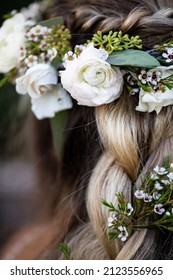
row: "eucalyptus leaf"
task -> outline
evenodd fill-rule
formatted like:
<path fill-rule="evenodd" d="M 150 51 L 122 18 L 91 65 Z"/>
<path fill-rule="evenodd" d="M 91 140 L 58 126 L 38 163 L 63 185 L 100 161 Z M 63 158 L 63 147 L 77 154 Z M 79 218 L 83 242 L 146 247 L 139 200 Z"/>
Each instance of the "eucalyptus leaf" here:
<path fill-rule="evenodd" d="M 39 22 L 36 24 L 43 26 L 45 26 L 49 28 L 52 26 L 55 26 L 59 24 L 63 24 L 63 18 L 61 17 L 55 17 L 53 18 Z"/>
<path fill-rule="evenodd" d="M 146 52 L 138 50 L 126 50 L 122 51 L 118 51 L 114 52 L 108 57 L 107 62 L 113 65 L 120 66 L 131 66 L 145 68 L 151 68 L 155 67 L 160 66 L 160 63 L 152 56 Z"/>
<path fill-rule="evenodd" d="M 61 159 L 63 155 L 63 145 L 64 141 L 63 133 L 66 125 L 68 114 L 68 110 L 63 110 L 65 111 L 58 112 L 55 116 L 55 117 L 50 120 L 51 124 L 51 127 L 53 136 L 54 146 L 56 150 L 58 158 Z"/>

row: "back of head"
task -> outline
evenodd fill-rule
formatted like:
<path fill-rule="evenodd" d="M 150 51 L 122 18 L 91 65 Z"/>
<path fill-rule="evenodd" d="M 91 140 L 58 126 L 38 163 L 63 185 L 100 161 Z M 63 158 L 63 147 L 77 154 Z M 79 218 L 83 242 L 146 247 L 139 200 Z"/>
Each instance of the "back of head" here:
<path fill-rule="evenodd" d="M 77 192 L 72 193 L 74 207 L 78 208 L 77 215 L 82 218 L 83 222 L 79 219 L 69 230 L 64 239 L 71 249 L 74 259 L 171 259 L 173 255 L 171 248 L 172 240 L 172 234 L 166 232 L 162 233 L 157 229 L 150 230 L 144 229 L 133 233 L 124 246 L 121 241 L 108 239 L 105 228 L 109 213 L 101 203 L 103 197 L 108 201 L 113 201 L 117 205 L 115 193 L 124 191 L 129 200 L 133 202 L 132 183 L 140 184 L 141 174 L 162 163 L 164 158 L 169 155 L 173 161 L 173 126 L 172 122 L 173 112 L 172 106 L 164 107 L 158 115 L 154 112 L 150 113 L 142 113 L 135 110 L 139 99 L 130 95 L 125 87 L 120 98 L 110 104 L 97 107 L 93 115 L 93 109 L 85 112 L 85 109 L 78 108 L 75 114 L 82 115 L 82 121 L 78 118 L 78 125 L 84 125 L 84 120 L 91 120 L 86 130 L 81 131 L 84 140 L 80 143 L 84 145 L 78 160 L 83 154 L 87 155 L 81 164 L 81 173 L 80 177 L 88 179 L 76 184 Z M 67 27 L 71 30 L 73 45 L 86 42 L 86 38 L 91 38 L 92 34 L 99 30 L 106 34 L 111 30 L 126 33 L 132 36 L 140 35 L 144 50 L 150 50 L 156 45 L 172 37 L 173 15 L 173 1 L 157 0 L 153 1 L 145 0 L 118 1 L 114 0 L 102 1 L 64 1 L 58 0 L 54 6 L 53 15 L 63 15 Z M 73 129 L 65 146 L 73 148 Z M 96 162 L 92 165 L 87 164 L 96 150 L 98 150 Z M 96 119 L 96 127 L 90 131 L 91 125 Z M 78 157 L 74 157 L 73 169 L 74 171 Z M 98 137 L 92 141 L 94 133 L 96 129 Z M 79 204 L 79 197 L 86 197 L 84 201 Z M 86 146 L 85 139 L 90 142 Z M 92 172 L 93 165 L 95 166 Z"/>
<path fill-rule="evenodd" d="M 135 109 L 138 104 L 138 96 L 129 94 L 128 88 L 124 86 L 121 96 L 113 102 L 93 108 L 79 106 L 75 103 L 73 108 L 69 113 L 67 126 L 65 131 L 64 154 L 59 172 L 59 191 L 61 199 L 56 207 L 57 215 L 55 219 L 64 223 L 63 228 L 59 223 L 60 239 L 56 243 L 65 242 L 71 250 L 74 259 L 173 259 L 173 253 L 172 245 L 173 239 L 172 234 L 165 230 L 161 231 L 157 228 L 150 229 L 146 228 L 133 232 L 125 243 L 118 239 L 108 240 L 107 224 L 109 213 L 107 209 L 101 202 L 103 198 L 107 201 L 111 201 L 117 208 L 118 202 L 115 194 L 123 192 L 130 203 L 134 202 L 134 195 L 132 189 L 133 184 L 140 186 L 143 175 L 158 165 L 161 165 L 165 157 L 169 156 L 173 161 L 173 110 L 172 106 L 163 107 L 160 113 L 152 112 L 140 112 Z M 63 16 L 65 25 L 70 29 L 72 36 L 72 45 L 83 44 L 96 32 L 100 31 L 106 34 L 110 31 L 122 31 L 123 34 L 127 33 L 131 36 L 140 36 L 144 51 L 148 51 L 161 42 L 173 37 L 173 1 L 169 0 L 84 0 L 55 0 L 48 13 L 48 17 Z M 49 258 L 63 259 L 64 255 L 59 250 L 51 251 Z M 49 257 L 45 253 L 44 258 Z"/>

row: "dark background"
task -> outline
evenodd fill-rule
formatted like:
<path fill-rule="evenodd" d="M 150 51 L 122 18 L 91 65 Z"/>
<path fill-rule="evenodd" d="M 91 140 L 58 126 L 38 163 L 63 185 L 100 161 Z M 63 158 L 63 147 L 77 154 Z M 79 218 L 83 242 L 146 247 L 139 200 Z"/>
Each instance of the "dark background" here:
<path fill-rule="evenodd" d="M 33 163 L 30 157 L 30 153 L 28 143 L 28 139 L 32 137 L 32 133 L 30 129 L 29 119 L 28 115 L 30 115 L 30 106 L 27 106 L 25 99 L 16 93 L 14 88 L 11 84 L 7 84 L 0 88 L 0 251 L 3 246 L 9 240 L 12 235 L 36 217 L 38 213 L 38 205 L 35 201 L 39 194 L 36 184 L 36 178 Z M 8 1 L 0 1 L 0 27 L 4 19 L 1 17 L 14 9 L 20 11 L 20 7 L 26 7 L 31 3 L 36 1 L 24 0 L 11 1 L 7 0 Z"/>

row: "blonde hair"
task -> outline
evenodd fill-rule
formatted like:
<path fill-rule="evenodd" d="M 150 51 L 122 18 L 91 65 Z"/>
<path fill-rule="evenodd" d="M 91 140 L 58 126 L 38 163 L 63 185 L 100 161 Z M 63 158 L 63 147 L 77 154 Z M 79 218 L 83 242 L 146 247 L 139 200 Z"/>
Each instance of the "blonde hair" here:
<path fill-rule="evenodd" d="M 73 259 L 154 259 L 173 259 L 173 241 L 172 234 L 164 233 L 156 229 L 150 230 L 146 229 L 134 232 L 124 244 L 119 239 L 109 240 L 108 236 L 107 221 L 109 213 L 107 209 L 101 202 L 102 198 L 117 205 L 116 193 L 123 191 L 127 199 L 133 203 L 132 184 L 140 186 L 142 175 L 155 166 L 161 164 L 165 156 L 169 156 L 173 159 L 173 106 L 164 107 L 157 116 L 155 112 L 149 113 L 142 113 L 135 110 L 138 101 L 136 96 L 130 96 L 125 87 L 120 98 L 110 104 L 101 106 L 94 109 L 75 105 L 69 114 L 69 121 L 65 131 L 64 154 L 63 159 L 59 166 L 56 186 L 59 185 L 53 237 L 49 244 L 45 246 L 45 252 L 40 254 L 38 258 L 65 259 L 64 255 L 59 248 L 60 242 L 65 242 L 72 252 Z M 168 0 L 96 0 L 73 0 L 56 0 L 50 12 L 50 16 L 62 15 L 66 25 L 72 33 L 72 44 L 78 44 L 86 42 L 86 38 L 99 30 L 105 32 L 112 30 L 121 30 L 132 35 L 138 35 L 142 38 L 144 50 L 152 47 L 165 39 L 172 37 L 173 15 L 173 2 Z M 44 172 L 46 177 L 48 173 Z M 57 231 L 55 239 L 55 230 Z M 41 142 L 43 138 L 41 134 Z"/>
<path fill-rule="evenodd" d="M 95 109 L 95 116 L 102 153 L 91 175 L 87 189 L 86 198 L 86 204 L 88 216 L 88 220 L 83 224 L 79 225 L 65 236 L 65 240 L 71 249 L 74 259 L 139 259 L 170 258 L 171 252 L 165 256 L 159 252 L 158 245 L 159 234 L 158 230 L 148 230 L 146 229 L 134 232 L 125 244 L 118 240 L 109 240 L 108 237 L 107 227 L 108 211 L 101 203 L 102 198 L 117 204 L 115 193 L 123 191 L 129 201 L 133 201 L 132 190 L 132 183 L 140 184 L 141 174 L 147 171 L 163 161 L 164 157 L 169 155 L 173 160 L 173 111 L 172 107 L 163 108 L 159 115 L 152 113 L 140 113 L 135 110 L 137 99 L 129 95 L 125 88 L 122 96 L 115 102 L 111 104 L 101 106 Z M 79 28 L 83 32 L 100 30 L 104 32 L 111 30 L 119 30 L 141 36 L 144 46 L 149 48 L 167 37 L 171 37 L 173 21 L 173 3 L 170 1 L 108 1 L 103 5 L 103 1 L 99 1 L 94 5 L 92 1 L 88 1 L 73 10 L 75 30 Z M 59 258 L 63 258 L 62 253 Z M 122 5 L 125 5 L 124 10 Z"/>

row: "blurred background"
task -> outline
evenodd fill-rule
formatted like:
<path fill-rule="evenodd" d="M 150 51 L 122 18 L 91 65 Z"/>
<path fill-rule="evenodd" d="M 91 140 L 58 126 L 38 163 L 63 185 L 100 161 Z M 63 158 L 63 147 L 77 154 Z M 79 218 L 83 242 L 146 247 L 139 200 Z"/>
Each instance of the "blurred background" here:
<path fill-rule="evenodd" d="M 40 207 L 38 200 L 40 194 L 36 184 L 36 178 L 34 164 L 31 158 L 31 154 L 29 142 L 32 137 L 30 126 L 30 119 L 31 115 L 30 108 L 30 101 L 25 97 L 20 97 L 15 91 L 14 86 L 7 84 L 0 88 L 0 250 L 13 234 L 19 230 L 24 225 L 35 219 L 38 215 Z M 36 2 L 29 0 L 22 0 L 12 1 L 8 0 L 0 2 L 0 25 L 2 25 L 3 19 L 3 15 L 8 13 L 15 9 L 19 11 L 21 7 L 26 7 L 31 3 Z"/>

